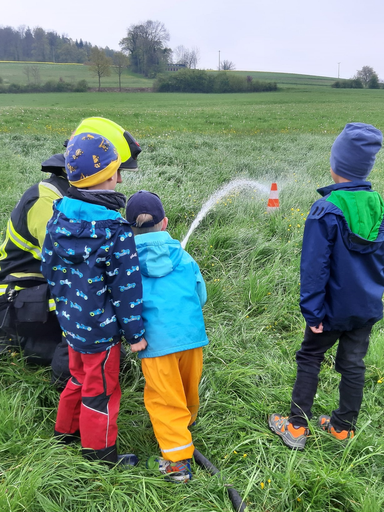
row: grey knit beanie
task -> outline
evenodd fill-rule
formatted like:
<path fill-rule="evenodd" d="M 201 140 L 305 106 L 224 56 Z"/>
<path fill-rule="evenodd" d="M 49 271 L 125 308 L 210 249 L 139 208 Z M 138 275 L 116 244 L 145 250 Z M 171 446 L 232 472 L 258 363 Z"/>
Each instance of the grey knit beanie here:
<path fill-rule="evenodd" d="M 365 180 L 368 176 L 373 167 L 377 152 L 381 149 L 383 136 L 381 131 L 369 124 L 361 123 L 348 123 L 336 139 L 331 149 L 330 164 L 334 173 L 349 180 Z"/>

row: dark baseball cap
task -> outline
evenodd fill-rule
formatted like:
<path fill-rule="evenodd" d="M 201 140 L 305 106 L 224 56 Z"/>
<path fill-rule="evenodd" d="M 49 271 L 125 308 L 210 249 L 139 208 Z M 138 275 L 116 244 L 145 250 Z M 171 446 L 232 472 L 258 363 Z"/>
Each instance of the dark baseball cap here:
<path fill-rule="evenodd" d="M 128 200 L 126 208 L 126 219 L 132 226 L 136 226 L 136 220 L 139 215 L 144 214 L 148 214 L 153 217 L 153 221 L 150 221 L 143 224 L 139 227 L 151 227 L 157 224 L 163 220 L 165 216 L 163 205 L 158 195 L 154 193 L 144 190 L 140 190 L 131 196 Z"/>

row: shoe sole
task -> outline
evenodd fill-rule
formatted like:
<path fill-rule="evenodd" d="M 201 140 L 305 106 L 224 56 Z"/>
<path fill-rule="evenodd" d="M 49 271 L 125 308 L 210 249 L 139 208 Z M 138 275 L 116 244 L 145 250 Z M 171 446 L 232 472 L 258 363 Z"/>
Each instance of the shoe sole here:
<path fill-rule="evenodd" d="M 293 446 L 289 444 L 287 444 L 284 440 L 284 438 L 281 432 L 274 427 L 276 426 L 272 423 L 271 419 L 271 415 L 268 419 L 268 423 L 270 430 L 278 436 L 281 440 L 285 446 L 292 450 L 304 451 L 305 446 Z"/>

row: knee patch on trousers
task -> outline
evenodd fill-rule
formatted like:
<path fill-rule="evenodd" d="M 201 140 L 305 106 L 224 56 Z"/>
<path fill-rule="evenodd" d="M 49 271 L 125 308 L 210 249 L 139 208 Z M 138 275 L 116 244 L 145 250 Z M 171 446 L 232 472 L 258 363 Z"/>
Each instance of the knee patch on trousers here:
<path fill-rule="evenodd" d="M 104 393 L 94 397 L 82 397 L 82 402 L 84 406 L 90 409 L 92 409 L 100 413 L 104 414 L 108 414 L 108 408 L 109 398 L 111 398 Z"/>

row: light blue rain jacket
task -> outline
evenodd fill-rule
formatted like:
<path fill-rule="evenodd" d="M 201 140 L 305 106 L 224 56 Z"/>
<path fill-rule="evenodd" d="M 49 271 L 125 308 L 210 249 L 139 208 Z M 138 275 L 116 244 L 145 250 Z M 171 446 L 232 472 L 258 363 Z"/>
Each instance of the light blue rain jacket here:
<path fill-rule="evenodd" d="M 183 250 L 179 241 L 172 239 L 168 232 L 163 231 L 136 235 L 135 240 L 141 269 L 143 288 L 143 310 L 142 314 L 145 328 L 145 337 L 149 345 L 145 350 L 138 353 L 140 358 L 158 357 L 207 345 L 208 339 L 205 330 L 202 308 L 207 298 L 206 287 L 198 266 L 194 260 L 187 252 Z"/>

